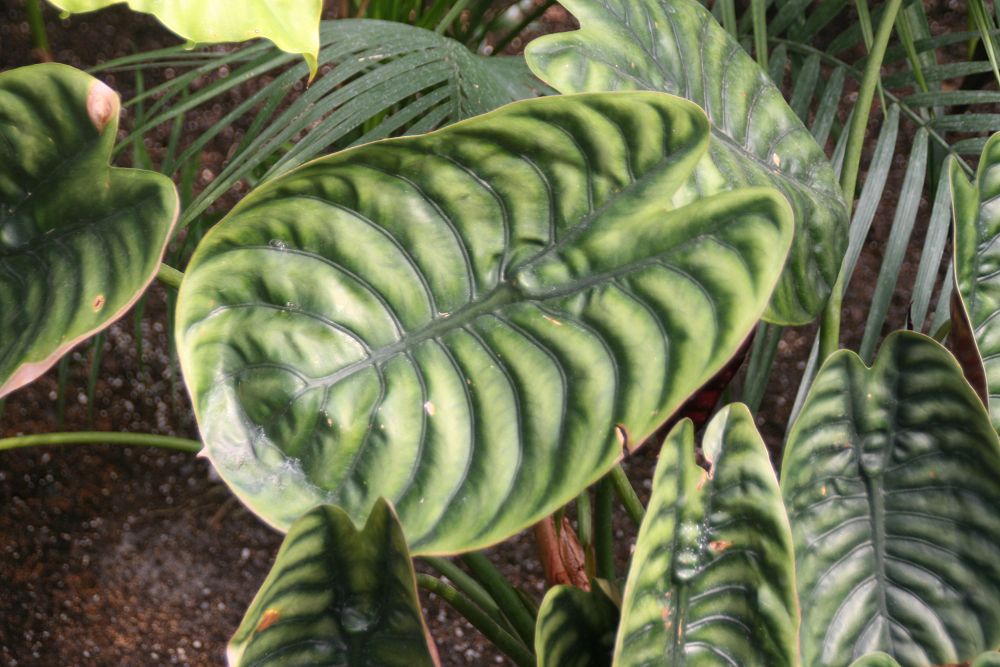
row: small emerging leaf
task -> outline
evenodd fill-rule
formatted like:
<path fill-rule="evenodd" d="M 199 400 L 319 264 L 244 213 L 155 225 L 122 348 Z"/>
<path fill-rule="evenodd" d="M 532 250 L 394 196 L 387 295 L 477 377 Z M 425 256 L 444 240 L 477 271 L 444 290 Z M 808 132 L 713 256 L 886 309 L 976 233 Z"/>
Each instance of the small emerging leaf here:
<path fill-rule="evenodd" d="M 592 591 L 585 591 L 572 586 L 557 586 L 547 592 L 538 613 L 535 640 L 535 648 L 539 667 L 607 667 L 611 662 L 619 613 L 614 603 L 597 587 Z"/>
<path fill-rule="evenodd" d="M 133 304 L 156 274 L 178 211 L 177 193 L 168 177 L 147 171 L 110 168 L 108 163 L 118 125 L 119 98 L 108 86 L 86 74 L 65 65 L 41 64 L 0 73 L 0 397 L 37 378 L 78 342 L 111 324 Z"/>
<path fill-rule="evenodd" d="M 364 528 L 358 531 L 347 514 L 335 507 L 319 506 L 300 518 L 288 532 L 271 571 L 245 615 L 227 650 L 231 667 L 290 667 L 300 665 L 369 665 L 373 667 L 436 667 L 437 655 L 422 618 L 413 567 L 400 526 L 389 503 L 377 502 Z"/>
<path fill-rule="evenodd" d="M 798 612 L 795 594 L 791 533 L 773 468 L 749 410 L 743 404 L 733 404 L 720 411 L 707 426 L 702 446 L 710 467 L 707 472 L 694 461 L 694 428 L 689 420 L 682 421 L 665 440 L 654 477 L 653 490 L 646 516 L 641 526 L 626 587 L 614 663 L 621 667 L 648 665 L 738 665 L 742 667 L 795 667 Z"/>

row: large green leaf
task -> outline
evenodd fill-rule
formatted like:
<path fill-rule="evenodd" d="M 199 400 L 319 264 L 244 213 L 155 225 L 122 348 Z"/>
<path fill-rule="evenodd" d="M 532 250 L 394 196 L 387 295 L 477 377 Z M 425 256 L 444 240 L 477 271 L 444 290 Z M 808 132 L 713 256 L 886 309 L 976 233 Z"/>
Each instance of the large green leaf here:
<path fill-rule="evenodd" d="M 689 102 L 656 92 L 553 97 L 522 101 L 428 135 L 372 143 L 311 163 L 251 194 L 205 238 L 193 257 L 179 298 L 177 332 L 181 360 L 210 459 L 238 495 L 267 521 L 283 528 L 315 503 L 342 505 L 357 521 L 381 495 L 393 500 L 414 551 L 422 554 L 474 549 L 499 541 L 551 513 L 612 467 L 626 441 L 638 444 L 693 391 L 722 366 L 756 322 L 779 275 L 792 231 L 787 202 L 771 189 L 747 188 L 672 208 L 668 198 L 704 153 L 709 131 L 704 113 Z"/>
<path fill-rule="evenodd" d="M 899 663 L 889 655 L 883 652 L 874 652 L 861 657 L 851 663 L 849 667 L 899 667 Z"/>
<path fill-rule="evenodd" d="M 169 178 L 149 172 L 109 168 L 108 161 L 118 125 L 119 99 L 105 84 L 68 66 L 47 64 L 16 69 L 0 74 L 0 397 L 37 378 L 76 343 L 113 322 L 131 306 L 155 275 L 177 213 L 177 194 Z"/>
<path fill-rule="evenodd" d="M 713 137 L 707 157 L 695 172 L 695 177 L 675 194 L 675 201 L 688 201 L 719 190 L 748 185 L 764 185 L 778 188 L 791 202 L 796 222 L 796 235 L 788 263 L 765 318 L 775 323 L 794 324 L 809 322 L 822 307 L 839 270 L 846 243 L 847 215 L 836 180 L 825 155 L 769 78 L 699 2 L 692 0 L 566 0 L 563 5 L 580 20 L 581 30 L 548 36 L 533 41 L 526 51 L 529 66 L 542 79 L 563 93 L 621 90 L 658 90 L 687 97 L 705 109 L 712 123 Z"/>
<path fill-rule="evenodd" d="M 782 469 L 782 487 L 794 534 L 798 585 L 802 607 L 801 650 L 804 665 L 839 667 L 871 651 L 886 651 L 905 667 L 961 662 L 1000 644 L 1000 445 L 982 403 L 965 380 L 954 358 L 931 338 L 904 331 L 888 337 L 870 370 L 853 352 L 842 351 L 831 356 L 821 370 L 790 434 Z"/>
<path fill-rule="evenodd" d="M 967 347 L 978 349 L 985 370 L 990 413 L 995 428 L 1000 429 L 1000 209 L 1000 133 L 990 139 L 983 151 L 974 183 L 969 182 L 956 161 L 950 162 L 950 168 L 954 222 L 954 273 L 959 295 L 973 333 L 974 340 L 963 341 Z M 969 352 L 976 355 L 975 349 Z"/>
<path fill-rule="evenodd" d="M 268 39 L 286 52 L 303 54 L 312 73 L 316 73 L 319 48 L 319 23 L 323 6 L 323 0 L 48 0 L 54 5 L 67 12 L 77 13 L 88 12 L 124 2 L 133 10 L 152 14 L 173 32 L 190 41 L 203 43 L 238 42 L 261 37 Z"/>
<path fill-rule="evenodd" d="M 710 467 L 708 471 L 695 464 L 694 424 L 687 420 L 680 423 L 665 440 L 654 477 L 653 492 L 638 537 L 626 587 L 614 663 L 623 667 L 643 665 L 728 665 L 774 667 L 797 665 L 796 645 L 798 617 L 793 568 L 792 537 L 773 468 L 749 410 L 743 404 L 732 404 L 721 410 L 706 427 L 702 448 Z"/>
<path fill-rule="evenodd" d="M 571 586 L 555 586 L 547 592 L 539 609 L 535 638 L 535 649 L 539 667 L 607 667 L 611 662 L 619 613 L 614 603 L 601 590 L 587 591 Z"/>
<path fill-rule="evenodd" d="M 274 566 L 245 615 L 228 648 L 229 664 L 241 667 L 316 665 L 341 665 L 380 667 L 432 667 L 437 664 L 437 652 L 424 624 L 416 589 L 415 576 L 403 533 L 389 503 L 378 501 L 363 529 L 359 531 L 342 509 L 329 506 L 317 507 L 299 519 L 289 531 L 279 551 Z"/>

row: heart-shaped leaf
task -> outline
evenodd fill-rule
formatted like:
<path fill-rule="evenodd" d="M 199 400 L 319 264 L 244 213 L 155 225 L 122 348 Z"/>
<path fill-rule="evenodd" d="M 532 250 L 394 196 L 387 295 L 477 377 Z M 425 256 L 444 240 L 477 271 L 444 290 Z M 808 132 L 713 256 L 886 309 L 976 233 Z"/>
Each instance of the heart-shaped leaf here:
<path fill-rule="evenodd" d="M 723 408 L 706 427 L 702 447 L 711 468 L 707 471 L 695 463 L 694 425 L 688 419 L 680 423 L 665 440 L 654 477 L 652 496 L 638 538 L 625 591 L 614 665 L 625 667 L 644 665 L 727 665 L 775 667 L 796 665 L 798 613 L 795 592 L 791 534 L 774 471 L 748 408 L 740 403 Z"/>
<path fill-rule="evenodd" d="M 403 533 L 389 503 L 378 501 L 363 529 L 359 531 L 342 509 L 329 506 L 317 507 L 299 519 L 288 532 L 273 567 L 228 646 L 229 665 L 247 667 L 311 665 L 377 665 L 381 667 L 431 667 L 438 664 L 436 650 L 425 627 L 416 590 L 415 576 Z"/>
<path fill-rule="evenodd" d="M 1000 643 L 1000 446 L 985 409 L 950 354 L 931 339 L 911 331 L 889 335 L 870 370 L 854 352 L 835 352 L 821 369 L 790 434 L 782 468 L 782 487 L 794 535 L 798 585 L 802 611 L 801 652 L 804 665 L 839 667 L 872 651 L 884 651 L 906 666 L 963 662 Z"/>
<path fill-rule="evenodd" d="M 627 90 L 658 90 L 682 96 L 704 107 L 712 123 L 713 137 L 707 157 L 699 166 L 693 179 L 675 194 L 675 201 L 686 201 L 724 189 L 753 185 L 774 186 L 786 196 L 794 211 L 796 234 L 787 266 L 764 318 L 776 323 L 795 324 L 809 322 L 821 309 L 837 275 L 846 245 L 847 214 L 835 176 L 822 150 L 765 73 L 697 0 L 565 0 L 562 4 L 580 20 L 580 31 L 546 36 L 533 41 L 525 51 L 529 65 L 539 78 L 563 93 Z"/>
<path fill-rule="evenodd" d="M 547 592 L 538 613 L 535 640 L 535 648 L 539 667 L 605 667 L 610 664 L 619 615 L 617 607 L 600 589 L 585 591 L 572 586 L 555 586 Z"/>
<path fill-rule="evenodd" d="M 178 211 L 177 196 L 171 181 L 162 175 L 138 170 L 110 168 L 108 162 L 118 126 L 119 99 L 105 84 L 71 67 L 46 63 L 0 73 L 0 397 L 37 378 L 78 342 L 109 325 L 129 308 L 155 276 Z"/>
<path fill-rule="evenodd" d="M 48 0 L 55 6 L 67 12 L 75 13 L 88 12 L 124 2 L 133 10 L 153 15 L 173 32 L 190 41 L 200 43 L 237 42 L 263 37 L 271 41 L 286 52 L 302 54 L 309 64 L 311 72 L 315 75 L 319 50 L 319 25 L 323 4 L 322 0 L 157 0 Z"/>
<path fill-rule="evenodd" d="M 984 369 L 991 417 L 995 428 L 1000 430 L 1000 212 L 1000 133 L 988 141 L 982 153 L 974 183 L 970 183 L 956 162 L 951 162 L 950 169 L 954 218 L 954 268 L 957 287 L 953 309 L 965 308 L 953 315 L 953 329 L 963 332 L 962 323 L 967 319 L 973 334 L 959 343 L 971 358 L 969 365 L 975 369 L 981 356 Z"/>
<path fill-rule="evenodd" d="M 519 102 L 431 134 L 369 144 L 311 163 L 251 194 L 205 238 L 192 259 L 179 297 L 177 335 L 182 363 L 209 458 L 238 495 L 268 522 L 283 528 L 315 503 L 338 504 L 358 521 L 381 495 L 393 500 L 414 553 L 447 553 L 486 547 L 538 521 L 599 479 L 620 456 L 624 440 L 640 442 L 730 357 L 762 313 L 785 258 L 792 229 L 787 203 L 773 189 L 736 190 L 673 209 L 668 200 L 706 150 L 708 130 L 704 112 L 688 102 L 659 92 L 541 98 Z"/>

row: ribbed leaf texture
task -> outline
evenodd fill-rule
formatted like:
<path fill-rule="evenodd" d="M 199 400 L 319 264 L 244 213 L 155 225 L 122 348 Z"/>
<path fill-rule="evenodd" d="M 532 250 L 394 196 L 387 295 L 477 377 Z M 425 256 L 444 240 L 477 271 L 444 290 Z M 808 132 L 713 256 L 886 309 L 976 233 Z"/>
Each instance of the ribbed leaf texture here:
<path fill-rule="evenodd" d="M 535 638 L 535 649 L 539 667 L 606 667 L 611 661 L 619 615 L 617 607 L 603 592 L 596 588 L 592 592 L 571 586 L 555 586 L 547 592 L 538 613 Z"/>
<path fill-rule="evenodd" d="M 765 185 L 779 189 L 793 207 L 797 231 L 788 264 L 765 318 L 779 324 L 807 323 L 819 312 L 837 275 L 846 243 L 847 215 L 834 174 L 821 149 L 766 74 L 696 0 L 567 0 L 562 4 L 580 20 L 580 31 L 546 36 L 533 41 L 525 52 L 529 66 L 542 80 L 564 93 L 622 90 L 658 90 L 682 96 L 704 107 L 712 123 L 713 134 L 709 152 L 691 180 L 674 198 L 690 200 L 725 189 L 749 185 Z"/>
<path fill-rule="evenodd" d="M 43 64 L 0 73 L 0 397 L 44 374 L 67 350 L 120 317 L 143 292 L 156 273 L 177 214 L 177 193 L 168 178 L 151 172 L 110 168 L 108 162 L 118 124 L 119 101 L 117 95 L 101 82 L 80 71 L 63 65 Z"/>
<path fill-rule="evenodd" d="M 415 575 L 402 531 L 390 505 L 383 500 L 376 503 L 364 528 L 359 532 L 347 514 L 335 507 L 320 505 L 294 523 L 280 549 L 274 565 L 229 644 L 228 656 L 231 667 L 342 665 L 380 667 L 433 667 L 438 664 L 436 650 L 425 627 L 416 590 Z"/>
<path fill-rule="evenodd" d="M 316 72 L 319 47 L 318 28 L 323 5 L 322 0 L 213 0 L 209 2 L 202 0 L 48 0 L 54 5 L 67 12 L 87 12 L 124 2 L 133 10 L 152 14 L 170 29 L 189 41 L 202 43 L 237 42 L 262 37 L 270 40 L 286 52 L 303 54 L 312 73 Z"/>
<path fill-rule="evenodd" d="M 654 478 L 653 492 L 640 530 L 627 582 L 614 662 L 616 666 L 738 665 L 742 667 L 797 665 L 796 647 L 798 612 L 795 594 L 791 534 L 774 471 L 748 408 L 741 404 L 725 406 L 706 428 L 702 448 L 711 466 L 709 472 L 694 463 L 694 427 L 687 419 L 675 428 L 664 443 Z"/>
<path fill-rule="evenodd" d="M 782 469 L 782 487 L 794 534 L 798 588 L 802 607 L 801 654 L 804 665 L 838 667 L 873 651 L 887 652 L 904 667 L 949 664 L 970 660 L 982 651 L 1000 645 L 1000 447 L 982 403 L 965 380 L 953 356 L 930 338 L 911 332 L 899 332 L 888 337 L 870 370 L 854 352 L 842 351 L 831 356 L 820 371 L 789 437 Z"/>
<path fill-rule="evenodd" d="M 541 98 L 519 102 L 428 135 L 369 144 L 310 164 L 251 194 L 205 238 L 192 259 L 179 297 L 177 331 L 181 361 L 210 459 L 238 495 L 267 521 L 283 528 L 316 503 L 339 504 L 359 521 L 380 495 L 393 500 L 415 553 L 449 553 L 493 544 L 550 514 L 611 468 L 626 441 L 638 444 L 731 356 L 762 313 L 787 253 L 793 226 L 787 204 L 774 190 L 757 188 L 734 191 L 672 209 L 669 198 L 704 154 L 709 132 L 704 112 L 689 102 L 657 92 Z"/>
<path fill-rule="evenodd" d="M 994 428 L 1000 429 L 1000 217 L 1000 133 L 992 137 L 984 149 L 974 182 L 968 180 L 954 160 L 950 164 L 954 226 L 954 268 L 958 294 L 965 309 L 974 339 L 963 341 L 970 355 L 980 354 L 985 371 L 990 413 Z"/>

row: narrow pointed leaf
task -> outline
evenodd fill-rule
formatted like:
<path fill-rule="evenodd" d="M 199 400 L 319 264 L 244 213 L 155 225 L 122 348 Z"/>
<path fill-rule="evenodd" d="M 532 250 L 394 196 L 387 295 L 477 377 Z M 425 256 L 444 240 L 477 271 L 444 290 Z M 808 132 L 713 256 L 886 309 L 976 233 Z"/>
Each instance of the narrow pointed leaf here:
<path fill-rule="evenodd" d="M 743 667 L 776 667 L 797 665 L 796 648 L 798 613 L 795 594 L 791 533 L 773 468 L 749 410 L 743 404 L 730 404 L 707 425 L 702 446 L 712 468 L 708 472 L 694 463 L 694 428 L 689 420 L 678 425 L 664 443 L 655 475 L 652 496 L 637 541 L 625 593 L 614 664 L 623 667 L 642 665 L 739 665 Z"/>
<path fill-rule="evenodd" d="M 743 189 L 672 208 L 669 197 L 703 155 L 708 138 L 707 119 L 694 104 L 659 92 L 541 98 L 516 103 L 428 135 L 373 143 L 311 163 L 251 194 L 206 237 L 192 258 L 179 299 L 177 332 L 181 361 L 210 458 L 239 496 L 268 522 L 283 528 L 317 502 L 339 504 L 358 520 L 380 495 L 392 499 L 416 554 L 471 550 L 499 541 L 550 514 L 608 471 L 621 455 L 622 441 L 639 442 L 726 362 L 759 318 L 779 273 L 792 232 L 788 205 L 773 189 Z"/>
<path fill-rule="evenodd" d="M 108 163 L 118 124 L 119 99 L 106 85 L 82 72 L 63 65 L 45 64 L 16 69 L 0 74 L 0 397 L 40 376 L 74 345 L 113 322 L 139 297 L 156 273 L 178 210 L 176 191 L 168 178 L 146 171 L 111 168 Z"/>
<path fill-rule="evenodd" d="M 1000 429 L 1000 204 L 1000 133 L 990 139 L 983 152 L 974 181 L 970 183 L 954 160 L 950 164 L 954 229 L 954 272 L 957 289 L 952 297 L 959 323 L 967 323 L 968 327 L 961 327 L 958 334 L 972 332 L 961 341 L 961 348 L 970 358 L 967 363 L 975 369 L 978 356 L 982 360 L 991 417 L 995 428 Z"/>
<path fill-rule="evenodd" d="M 564 93 L 616 90 L 658 90 L 686 97 L 705 109 L 712 123 L 713 136 L 708 156 L 692 180 L 678 195 L 691 197 L 743 185 L 767 185 L 779 189 L 792 205 L 797 231 L 788 263 L 765 318 L 780 325 L 808 322 L 819 312 L 837 275 L 846 242 L 847 215 L 833 171 L 820 148 L 768 76 L 697 0 L 567 0 L 562 4 L 578 18 L 583 28 L 575 32 L 547 36 L 533 41 L 526 52 L 528 64 L 541 79 Z"/>
<path fill-rule="evenodd" d="M 1000 445 L 982 403 L 965 380 L 954 358 L 931 338 L 912 332 L 899 332 L 888 337 L 870 369 L 851 351 L 836 352 L 822 367 L 789 438 L 782 469 L 782 488 L 794 535 L 797 577 L 802 608 L 801 646 L 803 665 L 841 666 L 875 650 L 888 653 L 903 666 L 950 664 L 970 660 L 983 650 L 1000 644 L 1000 486 Z"/>
<path fill-rule="evenodd" d="M 287 667 L 301 665 L 369 665 L 373 667 L 435 667 L 439 661 L 421 614 L 414 572 L 402 531 L 390 505 L 383 500 L 376 503 L 363 529 L 358 530 L 348 515 L 334 506 L 319 506 L 300 518 L 290 529 L 280 549 L 274 565 L 229 644 L 228 657 L 231 667 Z"/>
<path fill-rule="evenodd" d="M 539 667 L 607 667 L 611 662 L 619 613 L 614 603 L 598 588 L 592 591 L 585 591 L 572 586 L 557 586 L 547 592 L 540 608 L 536 627 L 535 648 Z"/>
<path fill-rule="evenodd" d="M 319 47 L 319 23 L 323 4 L 321 0 L 182 0 L 48 0 L 57 7 L 71 13 L 89 12 L 124 2 L 133 10 L 152 14 L 171 30 L 189 41 L 201 43 L 238 42 L 261 37 L 269 39 L 285 52 L 303 54 L 312 73 L 316 72 Z"/>

